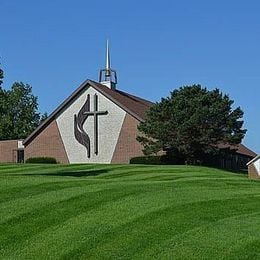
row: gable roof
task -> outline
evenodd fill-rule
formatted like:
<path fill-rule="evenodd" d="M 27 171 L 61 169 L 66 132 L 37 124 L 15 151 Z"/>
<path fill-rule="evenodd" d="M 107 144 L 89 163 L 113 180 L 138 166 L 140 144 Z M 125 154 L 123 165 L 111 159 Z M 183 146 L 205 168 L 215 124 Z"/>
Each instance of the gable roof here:
<path fill-rule="evenodd" d="M 56 118 L 58 114 L 66 108 L 72 102 L 84 91 L 91 86 L 113 102 L 135 118 L 140 121 L 144 120 L 146 112 L 153 103 L 149 101 L 135 96 L 119 90 L 113 90 L 104 85 L 91 80 L 86 80 L 56 109 L 50 114 L 48 118 L 35 129 L 23 142 L 24 145 L 27 145 L 29 143 L 42 131 Z"/>

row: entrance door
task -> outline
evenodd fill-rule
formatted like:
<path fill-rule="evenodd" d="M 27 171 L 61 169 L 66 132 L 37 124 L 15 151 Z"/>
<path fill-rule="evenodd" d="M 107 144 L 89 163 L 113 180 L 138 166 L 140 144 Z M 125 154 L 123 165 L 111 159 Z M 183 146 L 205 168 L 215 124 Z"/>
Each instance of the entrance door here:
<path fill-rule="evenodd" d="M 24 163 L 24 150 L 22 149 L 18 149 L 17 152 L 17 163 Z"/>

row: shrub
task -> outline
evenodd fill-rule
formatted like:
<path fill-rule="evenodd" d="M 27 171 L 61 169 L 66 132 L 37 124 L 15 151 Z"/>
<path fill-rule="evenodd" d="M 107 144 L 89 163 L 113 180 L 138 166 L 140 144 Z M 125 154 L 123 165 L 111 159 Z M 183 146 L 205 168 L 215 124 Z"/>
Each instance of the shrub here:
<path fill-rule="evenodd" d="M 161 161 L 161 156 L 140 156 L 138 157 L 134 157 L 130 159 L 130 164 L 152 164 L 156 165 L 163 164 Z"/>
<path fill-rule="evenodd" d="M 51 157 L 30 157 L 32 158 L 28 158 L 26 161 L 26 163 L 38 163 L 53 164 L 57 164 L 57 160 L 55 158 Z"/>
<path fill-rule="evenodd" d="M 167 154 L 161 156 L 160 161 L 161 159 L 161 164 L 176 165 L 180 165 L 185 164 L 185 160 L 182 158 L 178 156 L 171 153 L 167 153 Z"/>
<path fill-rule="evenodd" d="M 178 156 L 171 153 L 169 153 L 159 156 L 144 156 L 134 157 L 130 159 L 130 164 L 146 164 L 163 165 L 178 165 L 183 164 L 185 163 L 184 159 Z"/>

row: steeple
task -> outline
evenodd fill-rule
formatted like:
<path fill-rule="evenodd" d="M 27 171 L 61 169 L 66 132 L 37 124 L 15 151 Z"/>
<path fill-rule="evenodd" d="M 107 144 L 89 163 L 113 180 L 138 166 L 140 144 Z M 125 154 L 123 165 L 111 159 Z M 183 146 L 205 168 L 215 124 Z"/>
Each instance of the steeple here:
<path fill-rule="evenodd" d="M 109 71 L 110 69 L 110 53 L 109 46 L 109 42 L 107 39 L 106 52 L 106 70 Z"/>
<path fill-rule="evenodd" d="M 111 89 L 113 89 L 113 91 L 116 87 L 117 81 L 117 75 L 115 70 L 111 69 L 110 64 L 111 64 L 110 57 L 109 42 L 107 39 L 106 50 L 106 65 L 105 69 L 100 70 L 99 81 L 101 84 L 105 85 Z"/>

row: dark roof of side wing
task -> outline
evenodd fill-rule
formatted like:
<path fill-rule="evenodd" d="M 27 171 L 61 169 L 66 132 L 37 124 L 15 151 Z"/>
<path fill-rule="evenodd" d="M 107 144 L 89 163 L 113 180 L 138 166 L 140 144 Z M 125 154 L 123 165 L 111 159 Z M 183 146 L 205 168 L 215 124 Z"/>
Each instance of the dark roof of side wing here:
<path fill-rule="evenodd" d="M 244 145 L 243 144 L 235 145 L 220 144 L 216 145 L 220 148 L 230 148 L 232 150 L 236 150 L 236 153 L 247 156 L 254 158 L 254 157 L 258 155 L 257 154 L 248 148 Z"/>
<path fill-rule="evenodd" d="M 246 155 L 252 157 L 256 157 L 257 155 L 257 154 L 245 146 L 246 145 L 240 144 L 238 147 L 238 148 L 237 152 L 241 154 Z"/>
<path fill-rule="evenodd" d="M 55 119 L 57 115 L 73 101 L 87 88 L 91 86 L 101 93 L 109 99 L 127 112 L 138 120 L 143 121 L 145 117 L 146 112 L 153 103 L 149 101 L 135 96 L 119 90 L 113 90 L 101 84 L 91 80 L 87 80 L 81 84 L 61 105 L 50 114 L 48 118 L 33 131 L 23 142 L 24 145 L 26 145 L 30 142 L 42 131 L 51 123 L 53 119 Z"/>

